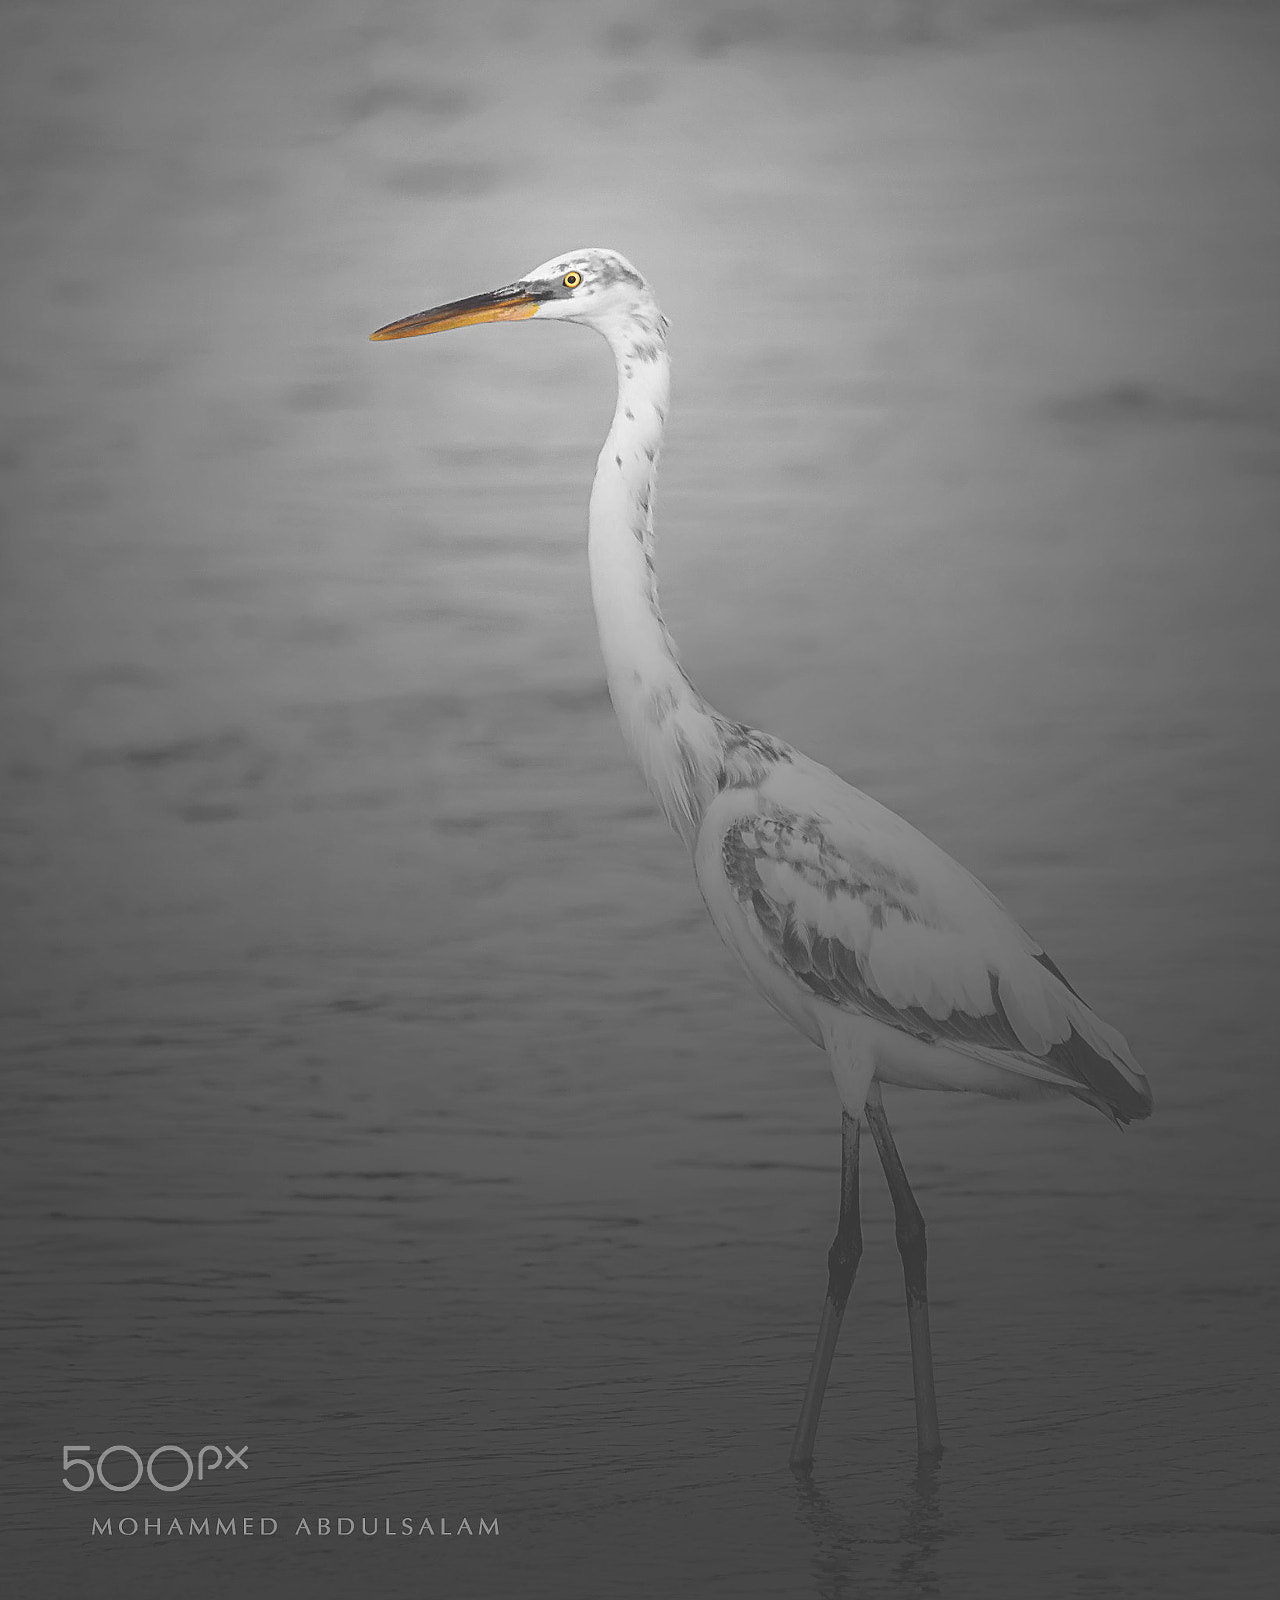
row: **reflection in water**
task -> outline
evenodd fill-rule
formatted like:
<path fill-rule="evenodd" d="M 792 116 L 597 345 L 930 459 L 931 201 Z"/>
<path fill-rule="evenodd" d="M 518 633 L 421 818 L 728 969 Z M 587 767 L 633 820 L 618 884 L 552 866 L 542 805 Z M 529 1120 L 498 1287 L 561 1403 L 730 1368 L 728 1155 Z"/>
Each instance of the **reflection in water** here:
<path fill-rule="evenodd" d="M 891 1544 L 900 1550 L 888 1572 L 877 1563 L 876 1574 L 889 1576 L 893 1593 L 926 1597 L 940 1592 L 936 1560 L 949 1531 L 943 1522 L 940 1504 L 941 1462 L 921 1458 L 912 1469 L 895 1507 L 898 1515 L 885 1530 L 869 1535 L 856 1507 L 840 1512 L 814 1481 L 811 1469 L 796 1469 L 798 1517 L 813 1539 L 815 1590 L 822 1600 L 840 1600 L 865 1593 L 867 1547 Z"/>
<path fill-rule="evenodd" d="M 947 1532 L 942 1520 L 939 1500 L 941 1463 L 937 1458 L 918 1460 L 904 1503 L 906 1515 L 900 1538 L 905 1548 L 894 1570 L 900 1589 L 928 1595 L 937 1592 L 937 1574 L 933 1563 Z"/>

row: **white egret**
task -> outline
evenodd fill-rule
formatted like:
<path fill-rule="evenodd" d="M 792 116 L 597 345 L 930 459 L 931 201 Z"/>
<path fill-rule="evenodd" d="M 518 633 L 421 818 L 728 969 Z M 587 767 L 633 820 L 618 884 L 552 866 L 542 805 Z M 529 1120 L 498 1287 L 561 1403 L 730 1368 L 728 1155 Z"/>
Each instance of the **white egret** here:
<path fill-rule="evenodd" d="M 827 1054 L 843 1108 L 843 1152 L 839 1215 L 817 1344 L 791 1452 L 792 1465 L 808 1467 L 838 1331 L 861 1254 L 858 1189 L 859 1133 L 868 1125 L 889 1183 L 905 1277 L 919 1450 L 927 1456 L 940 1450 L 927 1304 L 925 1228 L 883 1110 L 880 1083 L 1016 1097 L 1061 1093 L 1085 1101 L 1121 1124 L 1150 1114 L 1151 1092 L 1122 1035 L 1094 1014 L 1049 958 L 978 881 L 905 821 L 793 747 L 719 714 L 699 695 L 681 668 L 658 606 L 651 502 L 669 398 L 668 326 L 647 283 L 625 258 L 610 249 L 582 249 L 553 258 L 506 287 L 408 316 L 373 333 L 374 340 L 398 339 L 486 322 L 536 318 L 580 322 L 604 335 L 617 361 L 618 395 L 612 424 L 600 454 L 590 499 L 588 550 L 592 592 L 610 693 L 623 733 L 660 808 L 691 852 L 697 882 L 717 930 L 767 1001 Z"/>

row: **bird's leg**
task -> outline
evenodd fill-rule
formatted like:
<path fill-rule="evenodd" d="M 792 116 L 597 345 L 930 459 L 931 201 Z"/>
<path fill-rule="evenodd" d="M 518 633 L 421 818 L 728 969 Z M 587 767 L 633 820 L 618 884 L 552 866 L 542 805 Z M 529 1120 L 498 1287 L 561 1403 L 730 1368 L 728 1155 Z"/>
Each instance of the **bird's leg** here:
<path fill-rule="evenodd" d="M 888 1182 L 895 1212 L 897 1242 L 903 1264 L 912 1358 L 918 1446 L 921 1456 L 938 1455 L 941 1451 L 931 1348 L 926 1277 L 926 1224 L 908 1181 L 885 1114 L 878 1084 L 872 1084 L 864 1111 Z"/>
<path fill-rule="evenodd" d="M 817 1341 L 803 1403 L 790 1454 L 792 1468 L 806 1468 L 812 1463 L 813 1447 L 830 1369 L 841 1322 L 862 1253 L 859 1205 L 859 1120 L 844 1112 L 842 1123 L 842 1165 L 839 1218 L 836 1236 L 828 1255 L 829 1279 Z"/>

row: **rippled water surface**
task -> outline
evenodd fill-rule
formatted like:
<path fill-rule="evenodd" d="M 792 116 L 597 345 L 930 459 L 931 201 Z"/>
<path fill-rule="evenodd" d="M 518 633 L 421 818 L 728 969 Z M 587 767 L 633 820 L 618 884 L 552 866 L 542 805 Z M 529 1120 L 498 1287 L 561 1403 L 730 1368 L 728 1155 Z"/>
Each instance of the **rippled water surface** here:
<path fill-rule="evenodd" d="M 1275 1592 L 1276 1556 L 1276 790 L 1280 35 L 1265 8 L 1141 8 L 986 30 L 977 4 L 930 28 L 930 8 L 713 8 L 160 5 L 6 11 L 9 257 L 2 695 L 7 1339 L 10 1578 L 21 1595 L 1242 1596 Z M 869 1173 L 863 1262 L 808 1483 L 784 1465 L 818 1314 L 836 1199 L 839 1112 L 823 1060 L 750 992 L 708 925 L 686 863 L 632 770 L 603 689 L 584 566 L 585 492 L 612 398 L 607 353 L 585 330 L 518 325 L 393 346 L 363 338 L 390 317 L 510 279 L 560 247 L 614 244 L 650 274 L 672 319 L 676 394 L 658 518 L 665 609 L 693 678 L 718 706 L 802 745 L 905 814 L 990 883 L 1147 1064 L 1158 1114 L 1122 1137 L 1087 1109 L 898 1095 L 888 1105 L 927 1216 L 944 1460 L 916 1471 L 905 1322 L 887 1196 Z M 248 1444 L 251 1470 L 170 1495 L 62 1489 L 62 1445 Z M 276 1517 L 277 1537 L 90 1537 L 93 1515 Z M 296 1536 L 320 1517 L 434 1519 L 435 1536 Z M 440 1533 L 497 1516 L 499 1539 Z"/>

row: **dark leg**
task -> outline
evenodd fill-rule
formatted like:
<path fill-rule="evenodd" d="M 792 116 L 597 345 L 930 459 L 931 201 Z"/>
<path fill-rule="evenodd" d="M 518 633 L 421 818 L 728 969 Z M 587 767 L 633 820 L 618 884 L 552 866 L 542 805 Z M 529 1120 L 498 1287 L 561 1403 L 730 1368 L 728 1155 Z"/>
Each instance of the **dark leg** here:
<path fill-rule="evenodd" d="M 837 1234 L 828 1255 L 829 1280 L 814 1357 L 790 1455 L 791 1466 L 804 1469 L 812 1464 L 814 1441 L 837 1338 L 862 1251 L 859 1209 L 859 1121 L 845 1112 L 842 1121 L 842 1164 L 840 1206 Z"/>
<path fill-rule="evenodd" d="M 884 1169 L 895 1210 L 897 1244 L 903 1263 L 912 1357 L 918 1444 L 920 1455 L 938 1455 L 942 1450 L 933 1373 L 926 1281 L 926 1239 L 924 1219 L 911 1189 L 886 1118 L 878 1085 L 873 1083 L 868 1097 L 865 1114 Z"/>

